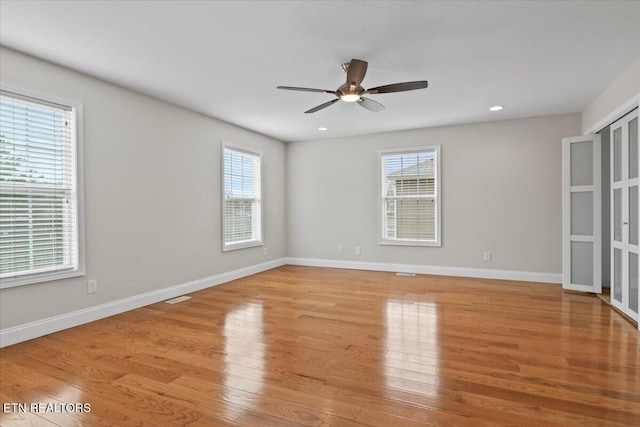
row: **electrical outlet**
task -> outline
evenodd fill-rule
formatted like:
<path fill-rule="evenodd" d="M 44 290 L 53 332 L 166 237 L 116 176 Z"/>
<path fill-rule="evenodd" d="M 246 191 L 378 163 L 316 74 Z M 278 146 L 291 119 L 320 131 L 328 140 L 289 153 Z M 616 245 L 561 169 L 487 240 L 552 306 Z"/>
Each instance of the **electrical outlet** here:
<path fill-rule="evenodd" d="M 263 256 L 267 256 L 267 249 L 265 246 L 263 249 Z"/>
<path fill-rule="evenodd" d="M 361 248 L 360 246 L 356 246 L 355 249 L 355 253 L 356 255 L 360 255 L 361 253 Z"/>
<path fill-rule="evenodd" d="M 486 261 L 491 261 L 492 259 L 492 253 L 490 252 L 484 252 L 483 256 L 483 260 Z"/>
<path fill-rule="evenodd" d="M 343 254 L 343 246 L 338 246 L 338 254 Z"/>
<path fill-rule="evenodd" d="M 89 294 L 94 293 L 95 293 L 98 291 L 98 287 L 97 280 L 89 280 L 87 283 L 87 291 Z"/>

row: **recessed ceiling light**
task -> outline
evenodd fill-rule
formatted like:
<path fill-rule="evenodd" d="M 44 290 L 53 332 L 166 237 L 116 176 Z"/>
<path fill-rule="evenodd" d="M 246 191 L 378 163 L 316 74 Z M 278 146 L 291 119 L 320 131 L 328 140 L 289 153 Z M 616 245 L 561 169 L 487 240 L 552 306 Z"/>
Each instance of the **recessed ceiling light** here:
<path fill-rule="evenodd" d="M 503 109 L 505 107 L 498 105 L 494 106 L 493 106 L 488 109 L 491 111 L 499 111 Z"/>
<path fill-rule="evenodd" d="M 320 127 L 319 126 L 318 131 L 328 131 L 328 128 L 326 127 Z"/>

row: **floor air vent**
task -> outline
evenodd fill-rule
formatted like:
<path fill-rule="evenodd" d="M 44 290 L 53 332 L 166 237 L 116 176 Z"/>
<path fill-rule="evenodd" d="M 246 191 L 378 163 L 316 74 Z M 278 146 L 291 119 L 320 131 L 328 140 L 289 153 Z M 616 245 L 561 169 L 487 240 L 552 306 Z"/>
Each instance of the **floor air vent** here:
<path fill-rule="evenodd" d="M 408 277 L 413 277 L 417 274 L 414 273 L 402 272 L 397 272 L 396 274 L 397 276 Z"/>
<path fill-rule="evenodd" d="M 192 298 L 189 296 L 181 296 L 171 299 L 165 301 L 165 303 L 172 304 L 174 304 L 182 302 Z"/>

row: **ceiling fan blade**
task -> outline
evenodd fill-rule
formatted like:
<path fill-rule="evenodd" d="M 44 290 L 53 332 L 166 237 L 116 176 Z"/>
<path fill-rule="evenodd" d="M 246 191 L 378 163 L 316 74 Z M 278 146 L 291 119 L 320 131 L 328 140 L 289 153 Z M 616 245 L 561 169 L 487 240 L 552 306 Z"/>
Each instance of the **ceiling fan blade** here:
<path fill-rule="evenodd" d="M 378 112 L 383 110 L 387 107 L 373 100 L 366 98 L 361 98 L 357 101 L 360 106 L 361 106 L 369 110 L 374 112 Z"/>
<path fill-rule="evenodd" d="M 409 82 L 398 83 L 375 87 L 367 90 L 366 93 L 370 94 L 389 93 L 407 91 L 421 89 L 428 87 L 428 81 L 415 81 Z"/>
<path fill-rule="evenodd" d="M 339 98 L 335 98 L 337 99 L 334 99 L 325 103 L 319 105 L 309 110 L 305 111 L 305 113 L 313 113 L 328 107 L 338 101 L 339 101 Z"/>
<path fill-rule="evenodd" d="M 368 64 L 367 62 L 356 59 L 352 59 L 348 66 L 347 73 L 347 83 L 351 85 L 359 86 L 364 78 L 367 70 Z"/>
<path fill-rule="evenodd" d="M 313 92 L 322 93 L 335 94 L 335 91 L 329 90 L 318 89 L 310 88 L 297 87 L 283 86 L 278 86 L 277 89 L 291 90 L 296 91 L 300 91 Z"/>

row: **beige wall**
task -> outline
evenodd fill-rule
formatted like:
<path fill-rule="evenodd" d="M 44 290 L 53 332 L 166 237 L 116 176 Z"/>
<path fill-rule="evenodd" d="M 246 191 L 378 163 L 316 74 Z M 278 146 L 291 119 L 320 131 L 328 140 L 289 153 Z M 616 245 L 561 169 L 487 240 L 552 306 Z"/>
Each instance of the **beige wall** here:
<path fill-rule="evenodd" d="M 581 115 L 570 114 L 286 144 L 234 126 L 1 47 L 0 78 L 7 83 L 84 103 L 85 193 L 87 276 L 0 290 L 0 330 L 192 281 L 288 256 L 292 257 L 552 273 L 561 273 L 561 138 L 581 134 Z M 442 145 L 443 244 L 442 248 L 382 246 L 378 244 L 378 149 L 416 146 Z M 225 253 L 221 252 L 220 195 L 220 140 L 260 149 L 264 154 L 264 234 L 268 257 L 260 247 Z M 592 120 L 598 120 L 633 95 L 640 65 L 638 60 L 582 113 L 583 129 Z M 86 280 L 98 279 L 99 293 L 86 294 Z M 485 250 L 494 253 L 492 262 L 481 261 Z M 354 255 L 355 246 L 362 247 L 362 255 Z M 344 254 L 337 254 L 337 246 L 344 246 Z"/>
<path fill-rule="evenodd" d="M 352 261 L 358 261 L 553 273 L 561 273 L 561 138 L 580 134 L 580 114 L 571 114 L 446 127 L 423 129 L 327 140 L 289 143 L 287 147 L 288 254 L 292 257 Z M 378 244 L 378 149 L 438 145 L 442 147 L 442 194 L 443 234 L 442 247 L 410 247 L 382 246 Z M 493 262 L 483 262 L 483 251 L 493 252 Z M 362 255 L 354 255 L 355 246 L 362 247 Z M 344 254 L 338 254 L 337 246 L 344 246 Z"/>
<path fill-rule="evenodd" d="M 612 82 L 608 85 L 606 89 L 589 103 L 587 107 L 582 112 L 582 134 L 586 131 L 599 122 L 627 101 L 640 93 L 640 58 L 638 58 Z"/>
<path fill-rule="evenodd" d="M 3 82 L 84 103 L 85 200 L 87 275 L 82 277 L 0 290 L 0 329 L 6 328 L 145 293 L 280 258 L 286 255 L 285 181 L 285 143 L 168 104 L 114 85 L 3 48 L 0 52 L 0 77 Z M 223 253 L 221 249 L 221 139 L 264 151 L 264 236 L 269 255 L 264 257 L 262 247 Z M 87 295 L 87 279 L 98 279 L 99 292 Z"/>

